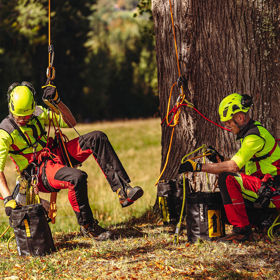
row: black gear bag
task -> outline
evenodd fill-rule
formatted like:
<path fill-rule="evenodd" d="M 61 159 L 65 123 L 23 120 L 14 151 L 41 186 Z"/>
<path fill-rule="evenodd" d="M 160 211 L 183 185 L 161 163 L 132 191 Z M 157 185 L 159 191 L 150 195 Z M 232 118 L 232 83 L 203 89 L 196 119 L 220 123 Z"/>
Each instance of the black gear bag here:
<path fill-rule="evenodd" d="M 13 209 L 9 220 L 10 224 L 14 231 L 15 236 L 17 245 L 17 249 L 20 256 L 25 256 L 29 255 L 36 256 L 42 256 L 48 254 L 56 250 L 55 248 L 50 228 L 48 224 L 48 217 L 46 212 L 42 205 L 43 204 L 30 204 L 32 205 L 23 206 L 19 209 Z"/>
<path fill-rule="evenodd" d="M 199 239 L 212 240 L 218 237 L 221 237 L 225 235 L 225 215 L 221 196 L 219 192 L 188 192 L 186 202 L 186 212 L 187 234 L 189 242 L 195 242 Z"/>
<path fill-rule="evenodd" d="M 163 180 L 158 183 L 157 193 L 158 197 L 160 211 L 163 222 L 166 225 L 171 224 L 176 225 L 179 221 L 182 206 L 183 198 L 183 184 L 182 179 L 172 179 L 170 180 Z M 186 185 L 188 184 L 188 180 L 186 180 Z"/>

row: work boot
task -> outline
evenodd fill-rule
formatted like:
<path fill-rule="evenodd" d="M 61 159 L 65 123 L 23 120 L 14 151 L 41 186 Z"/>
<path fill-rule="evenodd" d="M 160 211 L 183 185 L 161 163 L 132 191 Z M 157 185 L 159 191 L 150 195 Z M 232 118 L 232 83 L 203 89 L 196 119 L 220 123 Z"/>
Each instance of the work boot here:
<path fill-rule="evenodd" d="M 143 193 L 144 193 L 142 188 L 138 186 L 134 187 L 132 187 L 128 185 L 128 186 L 123 187 L 123 186 L 118 189 L 117 190 L 116 192 L 119 198 L 120 203 L 122 207 L 126 207 L 134 203 L 134 201 L 135 201 L 141 197 L 142 197 Z"/>
<path fill-rule="evenodd" d="M 99 226 L 97 221 L 93 222 L 95 223 L 85 225 L 81 225 L 80 228 L 81 233 L 84 237 L 93 238 L 100 241 L 109 240 L 113 233 Z"/>
<path fill-rule="evenodd" d="M 243 227 L 239 227 L 235 226 L 234 225 L 232 233 L 224 237 L 217 239 L 218 242 L 229 242 L 238 243 L 242 242 L 249 241 L 252 239 L 252 230 L 250 225 Z"/>

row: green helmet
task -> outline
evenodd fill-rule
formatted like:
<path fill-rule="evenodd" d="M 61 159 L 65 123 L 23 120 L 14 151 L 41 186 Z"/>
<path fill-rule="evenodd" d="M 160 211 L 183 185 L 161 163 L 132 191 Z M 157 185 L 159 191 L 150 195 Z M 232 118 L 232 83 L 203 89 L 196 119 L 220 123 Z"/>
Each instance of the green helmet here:
<path fill-rule="evenodd" d="M 33 114 L 33 113 L 35 109 L 35 102 L 33 93 L 28 86 L 23 85 L 19 85 L 19 86 L 14 87 L 12 91 L 9 94 L 9 109 L 12 114 L 18 116 L 25 116 Z"/>
<path fill-rule="evenodd" d="M 224 98 L 221 102 L 219 106 L 219 110 L 220 120 L 221 122 L 225 122 L 231 119 L 232 119 L 233 115 L 238 112 L 242 112 L 246 113 L 249 111 L 251 103 L 247 103 L 247 99 L 250 98 L 250 102 L 252 101 L 251 97 L 247 95 L 244 95 L 246 101 L 244 104 L 243 99 L 243 95 L 237 93 L 233 93 Z"/>

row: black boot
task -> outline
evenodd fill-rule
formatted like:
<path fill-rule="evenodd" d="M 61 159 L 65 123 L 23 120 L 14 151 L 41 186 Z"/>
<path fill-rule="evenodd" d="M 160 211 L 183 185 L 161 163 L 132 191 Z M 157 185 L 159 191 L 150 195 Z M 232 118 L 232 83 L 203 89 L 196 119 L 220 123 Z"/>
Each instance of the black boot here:
<path fill-rule="evenodd" d="M 80 226 L 80 230 L 83 236 L 86 237 L 93 238 L 100 241 L 104 241 L 110 239 L 113 233 L 105 229 L 98 225 L 98 221 L 93 222 L 95 223 L 83 225 Z"/>
<path fill-rule="evenodd" d="M 252 240 L 252 230 L 250 225 L 243 227 L 239 227 L 235 226 L 234 225 L 232 233 L 224 237 L 217 239 L 218 242 L 227 242 L 238 243 Z"/>
<path fill-rule="evenodd" d="M 134 201 L 135 201 L 141 197 L 142 197 L 143 193 L 144 193 L 142 188 L 138 186 L 134 187 L 128 185 L 123 187 L 123 186 L 118 189 L 117 190 L 116 192 L 119 198 L 120 203 L 122 207 L 126 207 L 134 203 Z"/>

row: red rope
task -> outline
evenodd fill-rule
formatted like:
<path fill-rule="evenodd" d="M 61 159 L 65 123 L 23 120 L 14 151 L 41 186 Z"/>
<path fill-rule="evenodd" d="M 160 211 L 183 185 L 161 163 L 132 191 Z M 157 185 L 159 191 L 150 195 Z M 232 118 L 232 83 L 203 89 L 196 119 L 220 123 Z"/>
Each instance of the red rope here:
<path fill-rule="evenodd" d="M 183 103 L 178 106 L 176 105 L 172 108 L 168 114 L 168 116 L 172 114 L 173 113 L 172 119 L 171 119 L 170 123 L 172 122 L 176 114 L 176 113 L 179 109 L 179 108 L 183 106 L 190 107 L 193 109 L 206 120 L 211 123 L 225 130 L 230 131 L 230 129 L 228 129 L 220 125 L 209 119 L 205 116 L 197 109 L 196 108 L 185 103 Z M 161 125 L 162 125 L 166 118 L 166 117 L 162 120 Z"/>

